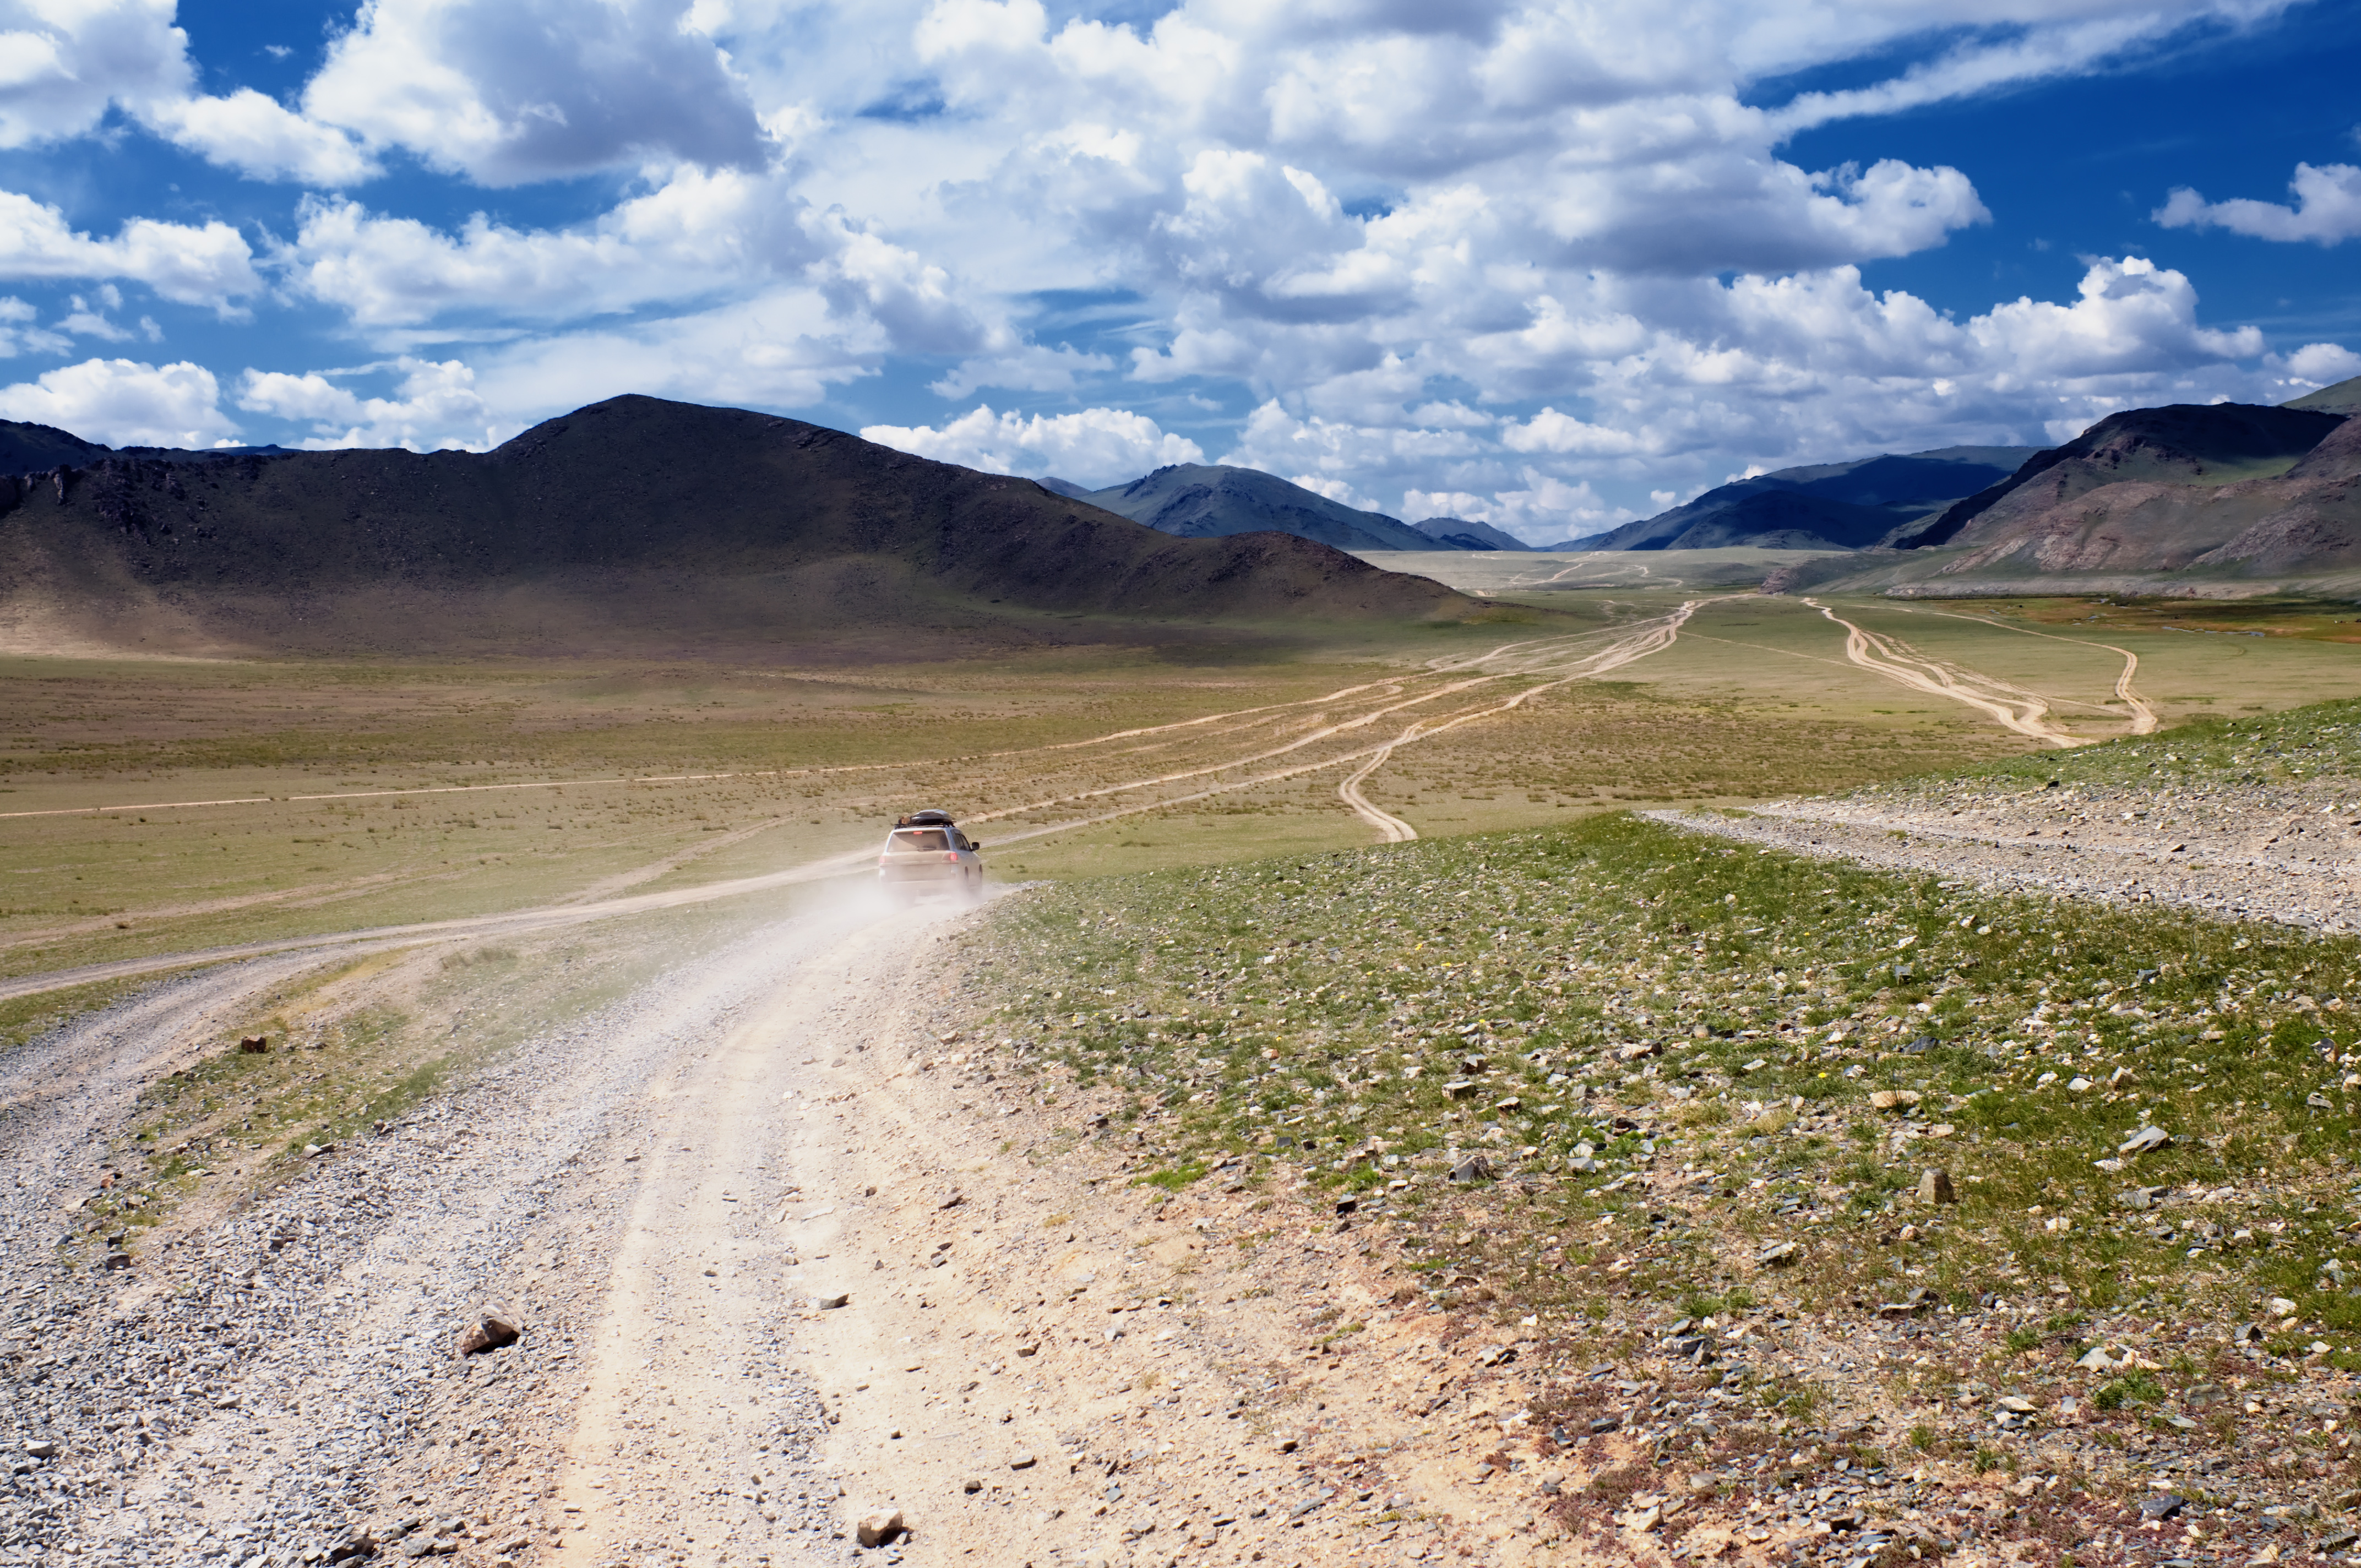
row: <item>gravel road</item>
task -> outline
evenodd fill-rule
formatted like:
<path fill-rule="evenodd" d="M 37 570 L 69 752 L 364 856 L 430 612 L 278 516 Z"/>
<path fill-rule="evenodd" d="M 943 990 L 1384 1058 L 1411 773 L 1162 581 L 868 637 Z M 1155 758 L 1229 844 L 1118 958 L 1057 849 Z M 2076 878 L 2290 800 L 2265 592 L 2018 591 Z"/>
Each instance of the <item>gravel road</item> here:
<path fill-rule="evenodd" d="M 1691 830 L 1791 851 L 2107 902 L 2180 904 L 2233 918 L 2266 920 L 2334 933 L 2361 928 L 2356 874 L 2361 868 L 2361 795 L 2325 785 L 2138 788 L 2086 784 L 2048 788 L 1963 782 L 1936 785 L 1902 785 L 1836 798 L 1771 802 L 1741 814 L 1669 810 L 1644 815 Z"/>

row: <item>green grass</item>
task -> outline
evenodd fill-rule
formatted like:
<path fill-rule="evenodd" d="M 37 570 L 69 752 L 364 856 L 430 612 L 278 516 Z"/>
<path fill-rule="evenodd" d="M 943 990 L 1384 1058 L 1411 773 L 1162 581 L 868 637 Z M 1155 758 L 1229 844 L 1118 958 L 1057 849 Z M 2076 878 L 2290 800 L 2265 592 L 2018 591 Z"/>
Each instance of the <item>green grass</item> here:
<path fill-rule="evenodd" d="M 2322 1264 L 2339 1255 L 2359 1093 L 2345 1089 L 2361 1007 L 2361 944 L 2159 909 L 2069 904 L 1731 847 L 1618 815 L 1546 829 L 1063 885 L 1006 906 L 983 962 L 1000 1032 L 1024 1060 L 1080 1084 L 1110 1116 L 1106 1135 L 1143 1133 L 1135 1175 L 1170 1189 L 1235 1156 L 1257 1186 L 1314 1198 L 1375 1190 L 1407 1265 L 1443 1290 L 1464 1271 L 1501 1290 L 1504 1309 L 1595 1309 L 1606 1296 L 1717 1299 L 1742 1282 L 1768 1303 L 1807 1308 L 1887 1299 L 1924 1288 L 1956 1302 L 2065 1286 L 2079 1308 L 2169 1297 L 2251 1317 L 2257 1295 L 2286 1294 L 2325 1332 L 2361 1331 L 2361 1269 L 2323 1289 Z M 2233 732 L 2120 743 L 2042 765 L 2130 768 L 2148 751 L 2241 756 L 2259 732 L 2243 722 Z M 2350 762 L 2345 706 L 2275 720 L 2269 734 Z M 2134 1187 L 2228 1193 L 2132 1212 L 2117 1196 Z M 1455 1157 L 1483 1151 L 1502 1180 L 1473 1190 L 1444 1180 Z M 1911 1201 L 1923 1169 L 1949 1169 L 1960 1203 L 1923 1209 Z M 2120 1142 L 2151 1119 L 2176 1141 L 2107 1169 Z M 1807 1267 L 1757 1270 L 1752 1255 L 1773 1239 L 1803 1243 Z M 1616 1184 L 1635 1168 L 1684 1179 L 1675 1193 Z M 1875 1108 L 1878 1091 L 1917 1096 L 1916 1107 Z"/>

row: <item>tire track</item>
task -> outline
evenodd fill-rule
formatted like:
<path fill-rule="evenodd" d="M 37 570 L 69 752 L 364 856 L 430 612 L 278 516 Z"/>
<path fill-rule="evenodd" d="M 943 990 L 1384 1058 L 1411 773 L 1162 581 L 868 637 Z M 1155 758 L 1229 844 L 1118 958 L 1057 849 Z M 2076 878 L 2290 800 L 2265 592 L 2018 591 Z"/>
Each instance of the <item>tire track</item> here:
<path fill-rule="evenodd" d="M 1983 713 L 2006 729 L 2059 749 L 2070 749 L 2092 743 L 2048 721 L 2049 699 L 2006 683 L 1927 656 L 1901 640 L 1867 630 L 1814 598 L 1800 600 L 1847 630 L 1846 654 L 1852 663 L 1910 689 L 1965 705 Z"/>

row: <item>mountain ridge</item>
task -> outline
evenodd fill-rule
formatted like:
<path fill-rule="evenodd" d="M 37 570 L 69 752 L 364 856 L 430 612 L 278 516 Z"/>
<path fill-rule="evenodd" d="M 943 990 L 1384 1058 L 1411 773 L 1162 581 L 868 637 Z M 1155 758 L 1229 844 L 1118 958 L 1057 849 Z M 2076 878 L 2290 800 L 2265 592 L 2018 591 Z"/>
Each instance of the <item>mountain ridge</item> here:
<path fill-rule="evenodd" d="M 879 446 L 845 433 L 766 414 L 626 395 L 545 422 L 487 454 L 379 450 L 235 456 L 201 464 L 110 455 L 88 466 L 0 479 L 0 624 L 23 627 L 84 622 L 92 636 L 193 647 L 429 649 L 455 638 L 469 648 L 526 647 L 522 617 L 561 624 L 566 647 L 591 646 L 609 631 L 647 644 L 886 645 L 913 628 L 1024 643 L 1068 637 L 1043 617 L 1363 620 L 1465 619 L 1484 608 L 1425 578 L 1382 572 L 1316 543 L 1268 532 L 1199 540 L 1173 538 L 1019 478 L 978 473 Z"/>

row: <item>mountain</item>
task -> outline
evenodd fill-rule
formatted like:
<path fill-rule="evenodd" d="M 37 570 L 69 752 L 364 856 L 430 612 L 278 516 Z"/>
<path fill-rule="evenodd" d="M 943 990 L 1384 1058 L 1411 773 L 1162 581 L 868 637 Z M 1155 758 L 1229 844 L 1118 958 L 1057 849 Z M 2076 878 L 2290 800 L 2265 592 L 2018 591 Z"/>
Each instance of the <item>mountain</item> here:
<path fill-rule="evenodd" d="M 1393 517 L 1350 508 L 1260 470 L 1224 466 L 1180 465 L 1165 466 L 1128 484 L 1091 491 L 1062 488 L 1057 492 L 1091 503 L 1170 534 L 1190 538 L 1214 538 L 1262 531 L 1285 532 L 1346 550 L 1433 550 L 1435 542 Z"/>
<path fill-rule="evenodd" d="M 90 643 L 190 651 L 268 648 L 453 653 L 820 649 L 837 656 L 921 656 L 928 649 L 1135 637 L 1131 619 L 1363 621 L 1480 615 L 1483 607 L 1424 578 L 1383 572 L 1317 543 L 1279 534 L 1177 540 L 1034 484 L 919 458 L 833 430 L 758 413 L 623 396 L 540 424 L 489 454 L 357 451 L 236 457 L 198 464 L 109 455 L 87 466 L 0 480 L 0 635 L 16 647 Z"/>
<path fill-rule="evenodd" d="M 2019 521 L 2103 488 L 2128 482 L 2213 486 L 2282 474 L 2321 440 L 2344 416 L 2313 410 L 2233 404 L 2178 405 L 2121 411 L 2100 421 L 2071 442 L 2029 457 L 2013 475 L 1952 505 L 1918 529 L 1899 532 L 1889 543 L 1902 548 L 1971 547 L 1998 538 Z"/>
<path fill-rule="evenodd" d="M 2314 410 L 2235 405 L 2181 406 L 2116 414 L 1918 532 L 1931 542 L 1854 562 L 1816 562 L 1808 571 L 1776 574 L 1765 591 L 1789 591 L 1814 586 L 1915 597 L 2015 593 L 2252 593 L 2268 587 L 2342 594 L 2361 587 L 2361 420 Z"/>
<path fill-rule="evenodd" d="M 1533 551 L 1534 547 L 1488 524 L 1476 521 L 1449 518 L 1430 518 L 1411 526 L 1435 544 L 1450 549 L 1467 551 Z"/>
<path fill-rule="evenodd" d="M 2356 377 L 2279 405 L 2285 408 L 2339 413 L 2347 415 L 2361 414 L 2361 377 Z"/>
<path fill-rule="evenodd" d="M 2038 449 L 1960 446 L 1910 455 L 1884 455 L 1850 462 L 1790 468 L 1732 482 L 1656 516 L 1552 548 L 1619 551 L 1707 548 L 1737 545 L 1785 549 L 1857 549 L 1875 544 L 1890 533 L 2007 477 Z"/>
<path fill-rule="evenodd" d="M 169 462 L 210 462 L 236 456 L 280 454 L 288 450 L 275 445 L 197 450 L 147 447 L 116 449 L 85 440 L 68 432 L 43 424 L 0 420 L 0 476 L 44 472 L 63 466 L 82 466 L 109 456 L 137 456 Z"/>

